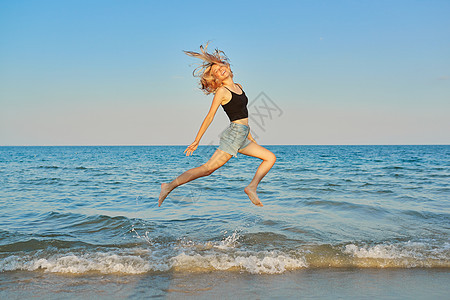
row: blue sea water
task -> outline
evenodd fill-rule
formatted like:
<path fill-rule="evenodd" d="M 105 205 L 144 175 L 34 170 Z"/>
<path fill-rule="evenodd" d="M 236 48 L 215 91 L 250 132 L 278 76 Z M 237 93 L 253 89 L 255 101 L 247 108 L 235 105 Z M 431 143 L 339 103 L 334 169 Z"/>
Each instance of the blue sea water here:
<path fill-rule="evenodd" d="M 200 146 L 191 158 L 182 154 L 186 146 L 134 146 L 0 147 L 0 275 L 14 272 L 64 274 L 113 274 L 124 276 L 135 274 L 154 274 L 236 272 L 243 274 L 282 274 L 296 270 L 328 268 L 338 270 L 343 268 L 366 269 L 443 269 L 448 271 L 450 267 L 450 145 L 434 146 L 266 146 L 277 155 L 277 162 L 258 187 L 258 194 L 265 207 L 255 207 L 243 190 L 252 178 L 261 160 L 240 154 L 208 177 L 203 177 L 175 189 L 159 208 L 157 202 L 161 183 L 170 181 L 183 172 L 206 162 L 215 150 L 215 146 Z"/>

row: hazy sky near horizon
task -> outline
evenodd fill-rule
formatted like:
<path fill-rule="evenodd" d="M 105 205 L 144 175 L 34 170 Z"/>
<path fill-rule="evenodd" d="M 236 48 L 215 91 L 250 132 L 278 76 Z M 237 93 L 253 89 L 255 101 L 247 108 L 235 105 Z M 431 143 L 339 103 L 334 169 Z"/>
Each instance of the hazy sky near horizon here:
<path fill-rule="evenodd" d="M 211 41 L 210 47 L 222 49 L 230 59 L 236 82 L 241 83 L 250 101 L 250 127 L 260 144 L 450 144 L 450 1 L 222 1 L 47 1 L 0 1 L 0 145 L 188 145 L 193 141 L 210 106 L 213 95 L 206 96 L 198 88 L 198 81 L 192 75 L 196 60 L 185 55 L 181 50 L 198 50 L 200 45 Z M 200 144 L 217 144 L 219 134 L 230 122 L 220 107 L 214 120 Z"/>

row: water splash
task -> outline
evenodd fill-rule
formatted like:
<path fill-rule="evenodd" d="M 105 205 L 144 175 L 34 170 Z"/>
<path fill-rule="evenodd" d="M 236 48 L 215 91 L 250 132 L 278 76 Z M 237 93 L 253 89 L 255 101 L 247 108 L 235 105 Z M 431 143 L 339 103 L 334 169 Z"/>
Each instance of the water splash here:
<path fill-rule="evenodd" d="M 149 231 L 144 231 L 146 232 L 142 235 L 139 234 L 136 230 L 133 223 L 131 230 L 128 232 L 131 232 L 135 234 L 135 237 L 144 241 L 149 245 L 151 246 L 155 244 L 149 236 Z"/>

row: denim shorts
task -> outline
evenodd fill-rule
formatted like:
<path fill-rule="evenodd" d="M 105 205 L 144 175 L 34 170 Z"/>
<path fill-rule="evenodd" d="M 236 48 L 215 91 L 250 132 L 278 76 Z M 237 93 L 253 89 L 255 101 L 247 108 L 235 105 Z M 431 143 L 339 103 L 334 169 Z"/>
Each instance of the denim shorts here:
<path fill-rule="evenodd" d="M 242 149 L 249 145 L 252 142 L 247 138 L 250 130 L 249 126 L 232 122 L 231 122 L 229 126 L 224 130 L 220 136 L 220 144 L 218 149 L 228 153 L 233 156 L 237 157 L 238 150 Z"/>

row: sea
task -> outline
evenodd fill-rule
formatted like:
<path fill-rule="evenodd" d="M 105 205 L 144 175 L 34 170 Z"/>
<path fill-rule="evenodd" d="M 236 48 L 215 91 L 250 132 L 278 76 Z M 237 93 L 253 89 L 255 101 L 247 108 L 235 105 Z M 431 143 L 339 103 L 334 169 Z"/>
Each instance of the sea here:
<path fill-rule="evenodd" d="M 325 146 L 281 145 L 266 145 L 277 157 L 277 162 L 258 186 L 258 195 L 265 206 L 259 207 L 252 204 L 244 192 L 261 161 L 257 158 L 239 154 L 209 176 L 200 178 L 176 188 L 159 208 L 157 204 L 161 183 L 170 181 L 183 172 L 206 162 L 218 146 L 202 145 L 188 158 L 183 152 L 187 146 L 0 146 L 0 299 L 46 298 L 145 299 L 149 298 L 244 299 L 450 299 L 450 145 Z"/>

